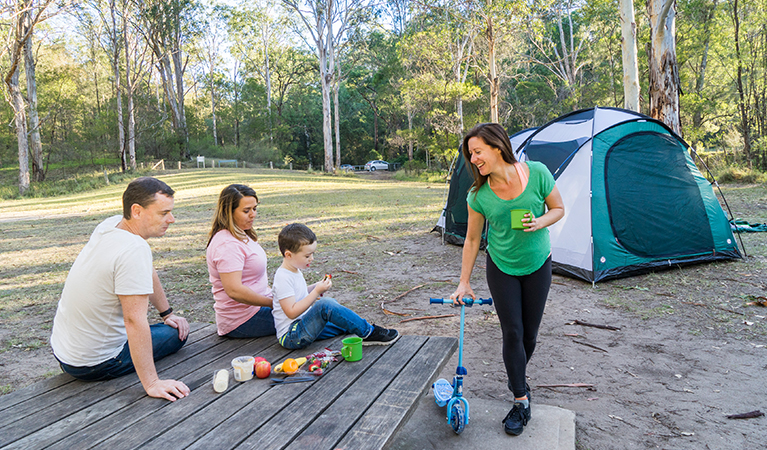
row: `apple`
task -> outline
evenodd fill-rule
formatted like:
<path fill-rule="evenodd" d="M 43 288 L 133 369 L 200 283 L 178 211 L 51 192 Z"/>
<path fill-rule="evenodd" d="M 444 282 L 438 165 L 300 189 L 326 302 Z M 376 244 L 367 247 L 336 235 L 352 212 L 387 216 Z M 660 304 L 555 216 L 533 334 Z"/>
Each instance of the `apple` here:
<path fill-rule="evenodd" d="M 261 361 L 268 361 L 265 358 L 261 357 L 254 357 L 254 364 L 256 364 Z"/>
<path fill-rule="evenodd" d="M 263 359 L 255 364 L 255 375 L 260 379 L 268 378 L 271 373 L 271 366 L 269 362 Z"/>

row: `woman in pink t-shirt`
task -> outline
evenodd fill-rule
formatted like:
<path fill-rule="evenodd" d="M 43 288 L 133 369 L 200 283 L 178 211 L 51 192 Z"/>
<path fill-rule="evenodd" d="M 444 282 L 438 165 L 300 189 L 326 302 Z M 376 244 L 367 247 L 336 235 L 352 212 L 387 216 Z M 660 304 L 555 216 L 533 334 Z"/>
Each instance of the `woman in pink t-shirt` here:
<path fill-rule="evenodd" d="M 213 296 L 218 335 L 236 338 L 248 338 L 275 335 L 275 328 L 271 310 L 272 302 L 272 293 L 268 284 L 266 253 L 257 242 L 257 236 L 251 227 L 255 218 L 258 201 L 255 191 L 247 185 L 233 184 L 223 189 L 220 195 L 207 247 L 206 256 Z"/>

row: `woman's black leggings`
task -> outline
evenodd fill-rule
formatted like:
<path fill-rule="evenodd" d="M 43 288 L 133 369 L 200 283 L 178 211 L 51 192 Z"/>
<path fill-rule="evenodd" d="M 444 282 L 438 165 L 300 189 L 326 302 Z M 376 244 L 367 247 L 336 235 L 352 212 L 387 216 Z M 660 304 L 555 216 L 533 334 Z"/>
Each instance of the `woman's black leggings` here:
<path fill-rule="evenodd" d="M 503 358 L 509 380 L 508 384 L 515 397 L 522 397 L 526 395 L 525 382 L 525 371 L 536 345 L 536 340 L 551 283 L 551 257 L 548 258 L 541 268 L 531 274 L 523 276 L 511 276 L 501 271 L 493 262 L 488 252 L 486 275 L 487 281 L 501 325 L 503 341 Z"/>

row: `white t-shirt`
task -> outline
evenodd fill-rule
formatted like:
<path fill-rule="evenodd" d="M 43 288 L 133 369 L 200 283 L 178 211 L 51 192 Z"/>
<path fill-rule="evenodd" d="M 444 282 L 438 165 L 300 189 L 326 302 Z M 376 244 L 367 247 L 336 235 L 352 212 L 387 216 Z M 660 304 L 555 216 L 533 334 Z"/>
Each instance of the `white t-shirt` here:
<path fill-rule="evenodd" d="M 275 273 L 272 287 L 273 299 L 273 308 L 272 312 L 274 320 L 277 338 L 280 339 L 287 333 L 292 322 L 301 318 L 311 309 L 311 307 L 295 319 L 290 319 L 284 312 L 281 307 L 279 300 L 294 296 L 296 303 L 308 295 L 307 284 L 300 270 L 293 272 L 280 266 Z"/>
<path fill-rule="evenodd" d="M 86 245 L 76 259 L 67 277 L 54 320 L 50 343 L 55 355 L 62 363 L 78 367 L 90 367 L 104 362 L 118 355 L 127 341 L 122 308 L 118 295 L 148 295 L 153 293 L 152 267 L 152 253 L 149 245 L 141 236 L 116 228 L 123 217 L 118 215 L 108 218 L 97 226 Z"/>

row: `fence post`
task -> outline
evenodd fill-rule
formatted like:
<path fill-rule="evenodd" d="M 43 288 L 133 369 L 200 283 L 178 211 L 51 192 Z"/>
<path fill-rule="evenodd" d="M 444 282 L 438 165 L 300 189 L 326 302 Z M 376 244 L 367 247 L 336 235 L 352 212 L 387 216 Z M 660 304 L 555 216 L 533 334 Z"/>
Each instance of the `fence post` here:
<path fill-rule="evenodd" d="M 178 161 L 178 170 L 181 170 L 181 161 Z"/>
<path fill-rule="evenodd" d="M 273 162 L 271 161 L 270 160 L 269 165 L 270 169 L 273 169 Z"/>
<path fill-rule="evenodd" d="M 289 169 L 292 170 L 293 170 L 292 161 L 289 166 Z"/>

